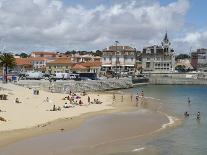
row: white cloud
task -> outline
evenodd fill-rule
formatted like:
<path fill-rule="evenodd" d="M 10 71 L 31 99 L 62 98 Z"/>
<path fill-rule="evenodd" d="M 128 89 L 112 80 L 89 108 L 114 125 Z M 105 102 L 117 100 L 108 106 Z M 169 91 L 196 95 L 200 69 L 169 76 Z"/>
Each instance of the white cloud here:
<path fill-rule="evenodd" d="M 188 32 L 182 37 L 174 39 L 175 43 L 179 45 L 178 46 L 182 45 L 181 48 L 182 46 L 181 50 L 183 51 L 185 50 L 184 48 L 188 49 L 187 50 L 191 49 L 195 50 L 199 48 L 207 48 L 207 43 L 206 45 L 207 39 L 207 28 L 206 30 L 200 31 Z"/>
<path fill-rule="evenodd" d="M 71 6 L 65 5 L 62 1 L 58 0 L 0 0 L 0 39 L 4 37 L 4 42 L 9 50 L 30 50 L 55 49 L 59 50 L 66 49 L 100 49 L 111 44 L 116 40 L 118 40 L 122 43 L 129 44 L 133 44 L 138 47 L 145 46 L 152 42 L 160 42 L 160 38 L 164 35 L 163 33 L 167 30 L 172 33 L 181 31 L 185 22 L 185 16 L 189 8 L 189 0 L 179 0 L 163 7 L 158 2 L 153 0 L 151 3 L 144 3 L 144 1 L 119 1 L 121 2 L 110 6 L 107 6 L 103 4 L 92 8 L 87 8 L 81 5 L 75 6 Z"/>

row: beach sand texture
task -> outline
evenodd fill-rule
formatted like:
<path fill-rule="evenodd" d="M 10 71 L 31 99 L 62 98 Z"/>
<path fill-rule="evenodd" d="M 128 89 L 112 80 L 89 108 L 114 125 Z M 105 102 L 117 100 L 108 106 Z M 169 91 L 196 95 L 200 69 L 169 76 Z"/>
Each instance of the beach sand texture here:
<path fill-rule="evenodd" d="M 113 109 L 112 105 L 112 94 L 101 94 L 99 95 L 95 93 L 89 95 L 92 102 L 94 99 L 98 99 L 104 103 L 100 104 L 92 104 L 88 105 L 88 95 L 80 97 L 84 104 L 82 107 L 78 105 L 72 108 L 63 108 L 65 102 L 69 103 L 69 100 L 63 100 L 64 97 L 69 95 L 67 94 L 62 94 L 46 92 L 41 90 L 40 91 L 39 95 L 33 95 L 33 89 L 18 86 L 11 84 L 0 84 L 1 88 L 8 89 L 4 90 L 1 89 L 0 94 L 8 94 L 8 100 L 0 100 L 0 108 L 3 112 L 0 112 L 0 116 L 6 119 L 6 122 L 0 121 L 0 131 L 5 131 L 19 129 L 28 128 L 32 127 L 48 122 L 63 118 L 68 118 L 78 116 L 85 113 L 99 111 L 107 109 Z M 53 105 L 60 106 L 62 111 L 50 111 L 53 107 Z M 15 98 L 19 98 L 21 103 L 15 103 Z M 48 96 L 49 102 L 45 101 Z"/>

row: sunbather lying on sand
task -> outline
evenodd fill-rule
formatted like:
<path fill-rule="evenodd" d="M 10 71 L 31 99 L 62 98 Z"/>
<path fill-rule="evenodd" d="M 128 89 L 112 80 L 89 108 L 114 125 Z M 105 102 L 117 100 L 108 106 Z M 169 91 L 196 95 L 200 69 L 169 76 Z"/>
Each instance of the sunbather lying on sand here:
<path fill-rule="evenodd" d="M 2 121 L 6 122 L 6 119 L 2 117 L 0 117 L 0 121 Z"/>

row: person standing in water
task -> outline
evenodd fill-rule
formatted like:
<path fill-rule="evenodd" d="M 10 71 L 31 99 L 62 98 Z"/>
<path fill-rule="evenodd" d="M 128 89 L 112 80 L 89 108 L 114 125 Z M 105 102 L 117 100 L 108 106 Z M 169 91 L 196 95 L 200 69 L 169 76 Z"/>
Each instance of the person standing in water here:
<path fill-rule="evenodd" d="M 197 115 L 197 120 L 200 120 L 200 112 L 198 112 Z"/>
<path fill-rule="evenodd" d="M 191 105 L 191 101 L 189 96 L 188 99 L 188 105 Z"/>
<path fill-rule="evenodd" d="M 139 100 L 139 94 L 137 92 L 136 99 L 136 106 L 138 106 Z"/>

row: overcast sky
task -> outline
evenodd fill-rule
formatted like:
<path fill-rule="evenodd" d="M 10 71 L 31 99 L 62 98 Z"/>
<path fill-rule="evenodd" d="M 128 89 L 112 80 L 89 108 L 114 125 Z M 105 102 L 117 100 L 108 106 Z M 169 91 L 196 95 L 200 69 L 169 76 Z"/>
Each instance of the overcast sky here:
<path fill-rule="evenodd" d="M 113 44 L 116 39 L 122 44 L 134 46 L 141 51 L 143 47 L 151 45 L 159 44 L 167 31 L 173 47 L 177 53 L 189 53 L 191 49 L 202 48 L 207 48 L 207 13 L 206 8 L 207 4 L 207 0 L 0 0 L 0 50 L 5 49 L 8 51 L 20 52 L 43 51 L 53 50 L 54 51 L 79 50 L 91 50 L 102 49 Z"/>

